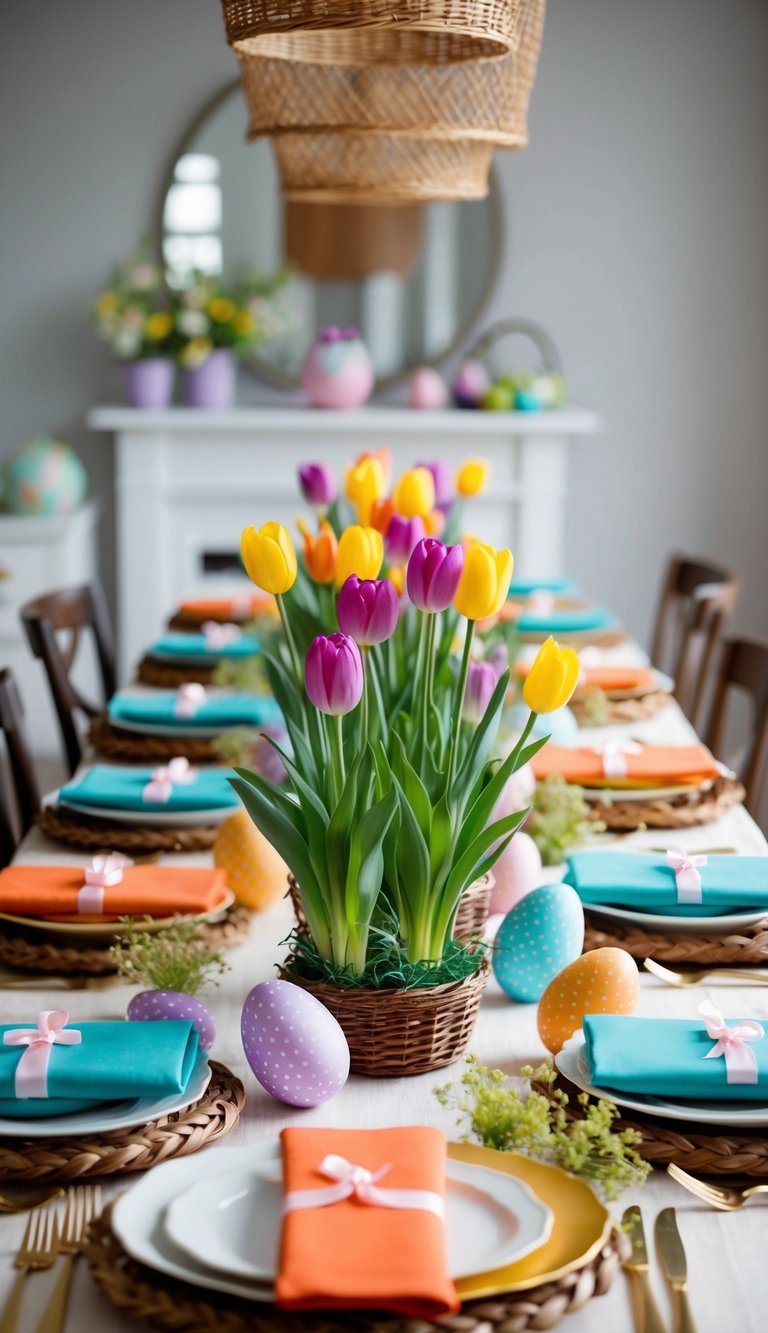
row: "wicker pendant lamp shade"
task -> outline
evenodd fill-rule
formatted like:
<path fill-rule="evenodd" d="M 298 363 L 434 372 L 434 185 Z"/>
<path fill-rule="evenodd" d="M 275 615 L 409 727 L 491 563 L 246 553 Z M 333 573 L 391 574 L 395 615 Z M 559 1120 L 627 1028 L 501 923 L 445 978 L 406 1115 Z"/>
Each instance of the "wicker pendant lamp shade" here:
<path fill-rule="evenodd" d="M 288 133 L 276 137 L 274 147 L 284 198 L 290 202 L 371 205 L 379 207 L 436 201 L 457 201 L 484 198 L 488 191 L 488 176 L 493 150 L 492 143 L 470 140 L 443 140 L 372 133 L 366 135 L 305 132 Z"/>
<path fill-rule="evenodd" d="M 313 278 L 327 280 L 360 280 L 382 272 L 408 277 L 418 261 L 424 238 L 424 210 L 418 205 L 382 208 L 363 205 L 305 204 L 286 201 L 284 213 L 284 241 L 286 261 Z"/>

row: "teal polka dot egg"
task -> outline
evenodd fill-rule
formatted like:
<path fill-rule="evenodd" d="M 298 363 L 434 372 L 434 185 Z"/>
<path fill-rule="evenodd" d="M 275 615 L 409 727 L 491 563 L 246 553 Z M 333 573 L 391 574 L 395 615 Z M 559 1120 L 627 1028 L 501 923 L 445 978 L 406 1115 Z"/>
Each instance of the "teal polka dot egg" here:
<path fill-rule="evenodd" d="M 27 516 L 71 513 L 80 505 L 86 493 L 87 477 L 83 464 L 69 445 L 46 436 L 39 436 L 24 445 L 8 463 L 5 472 L 5 503 L 11 512 Z"/>
<path fill-rule="evenodd" d="M 493 969 L 497 980 L 508 996 L 519 1002 L 537 1002 L 552 979 L 581 954 L 584 936 L 584 915 L 580 898 L 570 886 L 559 883 L 541 886 L 521 899 L 505 917 L 496 936 L 493 952 Z"/>

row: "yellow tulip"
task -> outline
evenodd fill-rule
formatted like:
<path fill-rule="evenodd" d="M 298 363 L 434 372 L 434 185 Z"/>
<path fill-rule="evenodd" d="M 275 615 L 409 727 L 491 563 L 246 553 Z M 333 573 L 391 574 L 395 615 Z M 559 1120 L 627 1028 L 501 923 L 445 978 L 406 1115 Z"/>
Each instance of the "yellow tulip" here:
<path fill-rule="evenodd" d="M 379 574 L 383 560 L 384 549 L 382 535 L 373 528 L 353 525 L 343 531 L 339 540 L 336 562 L 335 582 L 337 587 L 341 587 L 349 576 L 354 574 L 363 579 L 375 579 Z"/>
<path fill-rule="evenodd" d="M 159 341 L 164 339 L 171 333 L 173 326 L 173 318 L 169 312 L 156 312 L 147 318 L 145 325 L 145 332 L 148 338 L 153 341 Z"/>
<path fill-rule="evenodd" d="M 578 656 L 573 649 L 560 647 L 551 635 L 542 645 L 526 677 L 523 687 L 524 701 L 532 712 L 542 714 L 553 712 L 567 704 L 573 693 L 577 683 L 580 667 Z"/>
<path fill-rule="evenodd" d="M 432 473 L 426 468 L 418 467 L 405 472 L 399 479 L 395 485 L 392 496 L 396 513 L 405 518 L 421 517 L 425 518 L 434 508 L 435 500 L 434 479 Z"/>
<path fill-rule="evenodd" d="M 359 521 L 363 525 L 369 525 L 372 506 L 383 497 L 385 489 L 384 471 L 380 459 L 367 455 L 347 469 L 345 481 L 346 495 L 356 507 Z"/>
<path fill-rule="evenodd" d="M 462 574 L 454 601 L 454 606 L 459 613 L 472 621 L 483 620 L 498 614 L 506 599 L 513 571 L 514 563 L 512 554 L 506 547 L 498 551 L 490 545 L 475 541 L 466 552 Z"/>
<path fill-rule="evenodd" d="M 464 497 L 477 495 L 485 489 L 488 481 L 490 470 L 489 460 L 475 456 L 464 461 L 457 474 L 456 485 L 457 492 Z"/>
<path fill-rule="evenodd" d="M 286 528 L 277 522 L 267 522 L 258 531 L 252 526 L 247 527 L 241 536 L 241 556 L 248 576 L 257 587 L 270 594 L 284 594 L 294 585 L 297 575 L 297 561 L 294 547 Z"/>

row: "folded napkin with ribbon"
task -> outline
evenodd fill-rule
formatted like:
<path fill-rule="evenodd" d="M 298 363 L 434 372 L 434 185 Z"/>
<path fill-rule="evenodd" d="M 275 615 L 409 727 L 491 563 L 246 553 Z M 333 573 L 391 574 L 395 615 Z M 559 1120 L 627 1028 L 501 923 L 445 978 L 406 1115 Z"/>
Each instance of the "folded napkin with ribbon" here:
<path fill-rule="evenodd" d="M 79 778 L 61 787 L 59 794 L 60 803 L 91 807 L 93 811 L 115 809 L 145 813 L 155 810 L 189 812 L 238 807 L 240 803 L 228 780 L 229 773 L 221 768 L 193 770 L 185 759 L 178 758 L 157 769 L 135 768 L 95 764 Z"/>
<path fill-rule="evenodd" d="M 192 599 L 183 601 L 179 608 L 180 613 L 203 621 L 208 620 L 224 622 L 229 621 L 243 621 L 262 613 L 275 609 L 274 599 L 268 596 L 243 593 L 226 598 Z"/>
<path fill-rule="evenodd" d="M 544 599 L 530 600 L 517 615 L 514 603 L 508 602 L 505 609 L 507 618 L 514 620 L 519 633 L 533 633 L 560 634 L 572 632 L 587 632 L 591 630 L 613 629 L 617 623 L 616 616 L 608 609 L 600 606 L 580 607 L 559 607 L 545 603 Z"/>
<path fill-rule="evenodd" d="M 196 727 L 211 727 L 260 726 L 278 724 L 281 719 L 280 711 L 272 696 L 240 692 L 209 691 L 201 684 L 192 683 L 181 686 L 177 691 L 156 691 L 141 693 L 118 692 L 108 703 L 109 722 L 118 727 L 123 722 L 139 725 L 160 725 L 177 727 L 181 730 L 192 730 Z"/>
<path fill-rule="evenodd" d="M 720 770 L 714 758 L 705 746 L 698 744 L 686 746 L 641 746 L 631 742 L 619 743 L 607 742 L 599 746 L 567 748 L 547 744 L 533 757 L 532 766 L 537 781 L 557 774 L 567 781 L 587 787 L 604 787 L 634 789 L 673 785 L 697 786 L 718 776 Z"/>
<path fill-rule="evenodd" d="M 444 1217 L 446 1143 L 443 1135 L 431 1126 L 393 1129 L 357 1130 L 289 1128 L 281 1132 L 284 1193 L 282 1233 L 276 1293 L 277 1305 L 293 1310 L 370 1308 L 388 1310 L 416 1318 L 431 1319 L 459 1309 L 454 1286 L 448 1274 Z"/>
<path fill-rule="evenodd" d="M 583 1026 L 591 1083 L 599 1089 L 703 1100 L 765 1100 L 768 1096 L 768 1040 L 760 1023 L 750 1020 L 726 1018 L 708 1001 L 698 1006 L 699 1019 L 660 1019 L 613 1015 L 586 1015 Z"/>
<path fill-rule="evenodd" d="M 260 652 L 260 642 L 254 635 L 244 634 L 238 625 L 208 622 L 199 633 L 169 632 L 152 643 L 147 650 L 149 656 L 182 660 L 216 660 L 220 658 L 243 658 L 256 655 Z"/>
<path fill-rule="evenodd" d="M 0 1025 L 0 1115 L 9 1118 L 30 1119 L 66 1114 L 108 1101 L 163 1096 L 184 1092 L 194 1069 L 199 1044 L 197 1032 L 189 1020 L 177 1020 L 136 1022 L 120 1021 L 86 1021 L 69 1023 L 66 1010 L 38 1012 L 36 1024 L 22 1023 Z"/>
<path fill-rule="evenodd" d="M 598 665 L 590 666 L 582 665 L 577 686 L 577 693 L 593 690 L 601 690 L 606 693 L 627 692 L 641 689 L 645 690 L 654 687 L 657 679 L 652 669 L 647 667 L 615 667 L 607 665 Z M 530 669 L 531 663 L 518 663 L 517 672 L 522 679 L 526 677 Z"/>
<path fill-rule="evenodd" d="M 513 600 L 529 597 L 540 591 L 547 592 L 559 596 L 570 595 L 577 591 L 575 583 L 569 579 L 560 577 L 535 580 L 526 580 L 514 578 L 510 583 L 508 597 Z"/>
<path fill-rule="evenodd" d="M 568 859 L 565 881 L 574 888 L 585 905 L 607 905 L 640 909 L 664 915 L 695 916 L 715 915 L 751 908 L 768 910 L 768 857 L 725 855 L 702 856 L 671 848 L 666 854 L 627 853 L 606 851 L 576 852 Z"/>
<path fill-rule="evenodd" d="M 91 866 L 84 869 L 68 866 L 42 866 L 17 864 L 0 871 L 0 912 L 57 920 L 86 921 L 90 919 L 108 920 L 127 915 L 136 916 L 170 917 L 176 914 L 198 914 L 214 910 L 227 896 L 225 871 L 217 868 L 191 868 L 156 864 L 134 866 L 118 853 L 94 857 Z"/>

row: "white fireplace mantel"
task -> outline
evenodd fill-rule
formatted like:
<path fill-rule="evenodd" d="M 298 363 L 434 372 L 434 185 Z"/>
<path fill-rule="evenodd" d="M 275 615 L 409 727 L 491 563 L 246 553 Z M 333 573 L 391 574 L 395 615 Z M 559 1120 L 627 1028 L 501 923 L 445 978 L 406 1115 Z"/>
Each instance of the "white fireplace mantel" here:
<path fill-rule="evenodd" d="M 472 502 L 467 525 L 496 545 L 511 545 L 520 578 L 545 578 L 561 575 L 569 441 L 597 434 L 602 424 L 596 413 L 577 407 L 542 413 L 500 413 L 450 410 L 430 412 L 388 407 L 368 407 L 355 412 L 329 412 L 297 407 L 245 407 L 222 411 L 179 409 L 148 411 L 106 406 L 93 409 L 87 418 L 90 428 L 116 435 L 116 482 L 118 613 L 118 648 L 121 678 L 125 679 L 147 643 L 156 636 L 170 610 L 183 598 L 234 593 L 243 587 L 243 577 L 233 568 L 222 568 L 237 552 L 242 527 L 275 518 L 291 525 L 303 507 L 295 472 L 299 463 L 321 458 L 342 478 L 344 464 L 361 451 L 387 445 L 392 449 L 396 471 L 439 456 L 455 467 L 467 455 L 482 454 L 492 461 L 492 480 L 486 493 Z"/>

